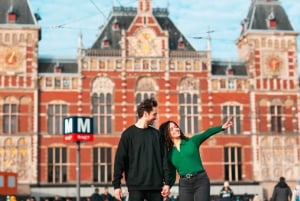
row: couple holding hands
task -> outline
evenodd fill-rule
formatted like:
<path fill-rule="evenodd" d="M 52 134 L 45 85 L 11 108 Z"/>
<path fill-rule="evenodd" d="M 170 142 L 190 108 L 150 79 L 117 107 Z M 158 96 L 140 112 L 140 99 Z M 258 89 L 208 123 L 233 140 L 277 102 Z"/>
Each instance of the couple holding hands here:
<path fill-rule="evenodd" d="M 115 199 L 121 200 L 122 196 L 121 184 L 121 180 L 124 174 L 130 201 L 160 201 L 169 196 L 170 190 L 176 179 L 176 171 L 180 175 L 179 184 L 179 197 L 180 201 L 209 201 L 210 195 L 210 182 L 202 163 L 199 148 L 202 143 L 211 136 L 220 132 L 228 128 L 233 124 L 231 118 L 222 125 L 210 128 L 202 133 L 196 134 L 191 137 L 186 137 L 175 121 L 167 121 L 161 124 L 158 130 L 152 126 L 157 117 L 157 108 L 158 104 L 155 99 L 149 98 L 140 103 L 137 108 L 138 119 L 136 123 L 127 128 L 123 133 L 119 142 L 115 157 L 114 170 L 114 178 L 112 183 L 114 188 Z"/>

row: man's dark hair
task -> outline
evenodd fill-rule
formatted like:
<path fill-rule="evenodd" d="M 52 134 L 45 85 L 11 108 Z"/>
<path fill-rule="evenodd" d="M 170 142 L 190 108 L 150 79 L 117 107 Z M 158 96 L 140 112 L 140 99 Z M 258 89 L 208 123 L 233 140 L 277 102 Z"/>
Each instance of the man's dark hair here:
<path fill-rule="evenodd" d="M 138 118 L 141 118 L 143 116 L 144 112 L 150 113 L 153 109 L 153 107 L 157 107 L 158 105 L 157 101 L 152 97 L 153 98 L 148 98 L 144 100 L 137 106 L 137 110 Z"/>
<path fill-rule="evenodd" d="M 285 182 L 285 177 L 281 176 L 279 179 L 280 182 Z"/>

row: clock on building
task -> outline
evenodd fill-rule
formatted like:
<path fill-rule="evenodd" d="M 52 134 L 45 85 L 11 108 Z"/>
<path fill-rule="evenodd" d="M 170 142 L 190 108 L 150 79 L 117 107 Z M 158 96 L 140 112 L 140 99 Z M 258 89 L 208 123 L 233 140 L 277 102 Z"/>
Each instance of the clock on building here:
<path fill-rule="evenodd" d="M 5 69 L 2 70 L 9 70 L 21 68 L 23 63 L 25 59 L 25 52 L 24 48 L 20 47 L 5 47 L 0 49 L 1 53 L 0 52 L 1 58 L 1 60 Z"/>
<path fill-rule="evenodd" d="M 267 69 L 267 73 L 273 75 L 280 75 L 282 72 L 283 65 L 283 61 L 281 57 L 278 55 L 270 55 L 266 58 L 266 62 L 265 64 Z"/>
<path fill-rule="evenodd" d="M 153 50 L 152 47 L 152 43 L 153 37 L 149 30 L 144 30 L 137 34 L 137 41 L 138 47 L 143 55 L 147 56 L 151 55 Z"/>
<path fill-rule="evenodd" d="M 145 29 L 143 30 L 142 30 L 136 35 L 137 45 L 136 47 L 138 51 L 137 52 L 143 56 L 153 56 L 153 55 L 155 52 L 154 46 L 155 48 L 154 40 L 154 36 L 152 32 L 149 30 Z"/>

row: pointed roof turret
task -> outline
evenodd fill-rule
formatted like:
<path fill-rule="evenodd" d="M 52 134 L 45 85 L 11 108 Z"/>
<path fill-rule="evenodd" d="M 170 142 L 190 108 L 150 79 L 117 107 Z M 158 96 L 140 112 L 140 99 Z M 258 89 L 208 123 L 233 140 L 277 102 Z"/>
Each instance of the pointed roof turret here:
<path fill-rule="evenodd" d="M 4 1 L 0 1 L 0 25 L 2 24 L 6 24 L 10 23 L 12 18 L 9 18 L 8 14 L 9 15 L 16 13 L 15 14 L 14 24 L 25 25 L 36 25 L 37 23 L 36 17 L 33 12 L 32 13 L 29 4 L 27 0 L 20 0 L 10 1 L 6 0 Z"/>
<path fill-rule="evenodd" d="M 138 14 L 144 13 L 145 14 L 152 14 L 152 5 L 151 0 L 138 0 Z"/>
<path fill-rule="evenodd" d="M 260 31 L 260 30 L 264 31 L 268 30 L 273 31 L 289 31 L 293 32 L 294 30 L 286 13 L 280 2 L 277 0 L 252 0 L 252 1 L 247 17 L 242 22 L 242 36 L 245 32 L 252 31 Z"/>

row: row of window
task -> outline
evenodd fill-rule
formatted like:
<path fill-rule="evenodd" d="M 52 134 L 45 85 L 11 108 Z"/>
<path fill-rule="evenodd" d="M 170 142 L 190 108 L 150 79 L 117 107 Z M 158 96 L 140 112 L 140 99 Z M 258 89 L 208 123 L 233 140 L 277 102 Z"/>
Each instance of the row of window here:
<path fill-rule="evenodd" d="M 68 181 L 68 166 L 67 147 L 49 147 L 48 150 L 48 159 L 47 174 L 49 183 L 64 183 Z M 112 162 L 113 158 L 112 153 L 112 148 L 108 147 L 94 147 L 93 150 L 92 173 L 93 171 L 92 178 L 93 182 L 102 183 L 107 183 L 112 181 Z"/>
<path fill-rule="evenodd" d="M 92 176 L 93 182 L 98 183 L 111 183 L 113 176 L 113 163 L 112 148 L 108 147 L 93 147 Z M 67 148 L 63 147 L 49 147 L 48 150 L 48 161 L 47 174 L 49 183 L 63 183 L 68 182 L 68 164 Z M 231 181 L 238 181 L 242 179 L 242 151 L 241 147 L 224 147 L 224 180 Z"/>
<path fill-rule="evenodd" d="M 103 94 L 97 95 L 95 94 L 92 98 L 92 113 L 94 129 L 94 134 L 111 134 L 113 131 L 112 125 L 113 117 L 112 104 L 113 106 L 112 94 Z M 197 95 L 181 94 L 179 96 L 179 121 L 180 126 L 185 133 L 193 134 L 198 132 L 199 112 L 198 97 Z M 68 104 L 49 104 L 47 111 L 47 130 L 48 134 L 61 135 L 63 130 L 63 121 L 68 115 Z M 3 104 L 3 132 L 9 134 L 13 134 L 18 132 L 19 116 L 17 104 Z M 241 118 L 241 106 L 237 105 L 224 105 L 222 108 L 223 123 L 229 117 L 233 117 L 234 125 L 225 131 L 228 134 L 239 134 L 242 132 L 241 123 L 242 119 Z M 282 106 L 270 106 L 270 116 L 271 132 L 282 132 Z M 142 95 L 137 95 L 137 103 L 142 100 Z M 143 94 L 143 97 L 154 96 L 154 94 Z"/>

